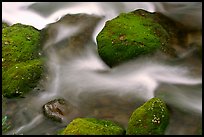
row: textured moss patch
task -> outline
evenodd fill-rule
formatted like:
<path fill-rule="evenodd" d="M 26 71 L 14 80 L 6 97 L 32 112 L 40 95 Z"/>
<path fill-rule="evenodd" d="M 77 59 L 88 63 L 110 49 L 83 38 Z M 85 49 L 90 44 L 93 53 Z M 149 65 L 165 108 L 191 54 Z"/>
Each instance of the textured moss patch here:
<path fill-rule="evenodd" d="M 163 135 L 169 123 L 169 114 L 167 108 L 165 104 L 161 99 L 157 98 L 152 98 L 140 107 L 135 110 L 132 114 L 129 120 L 126 134 L 129 135 Z"/>
<path fill-rule="evenodd" d="M 125 130 L 120 126 L 117 124 L 113 122 L 108 120 L 104 120 L 93 118 L 76 118 L 59 134 L 64 135 L 123 135 L 125 134 Z"/>
<path fill-rule="evenodd" d="M 3 72 L 2 82 L 3 86 L 2 87 L 3 91 L 3 95 L 6 97 L 14 97 L 21 96 L 26 93 L 32 89 L 36 86 L 36 84 L 40 78 L 43 71 L 42 65 L 43 65 L 41 60 L 37 59 L 33 60 L 31 60 L 29 61 L 16 64 L 11 67 L 6 71 Z"/>
<path fill-rule="evenodd" d="M 31 26 L 21 24 L 17 23 L 19 24 L 15 24 L 9 27 L 4 28 L 2 31 L 2 67 L 5 68 L 6 68 L 16 63 L 23 62 L 28 60 L 32 60 L 38 58 L 39 58 L 39 54 L 41 49 L 40 42 L 40 31 L 39 31 Z"/>
<path fill-rule="evenodd" d="M 2 29 L 8 27 L 10 26 L 5 22 L 2 22 Z"/>
<path fill-rule="evenodd" d="M 168 46 L 170 40 L 169 40 L 172 35 L 173 31 L 172 29 L 166 29 L 167 27 L 165 22 L 169 21 L 158 20 L 157 14 L 148 12 L 143 10 L 137 10 L 132 12 L 126 13 L 122 13 L 115 18 L 106 22 L 105 26 L 102 30 L 97 36 L 98 52 L 102 59 L 111 67 L 121 63 L 128 60 L 132 59 L 141 55 L 151 54 L 159 50 L 168 54 L 174 54 L 174 50 Z"/>
<path fill-rule="evenodd" d="M 43 62 L 41 58 L 41 54 L 40 35 L 40 31 L 31 26 L 27 25 L 19 24 L 20 23 L 7 27 L 3 28 L 2 31 L 2 86 L 3 92 L 2 92 L 5 97 L 16 97 L 22 95 L 26 93 L 36 86 L 38 81 L 41 77 L 43 70 Z"/>

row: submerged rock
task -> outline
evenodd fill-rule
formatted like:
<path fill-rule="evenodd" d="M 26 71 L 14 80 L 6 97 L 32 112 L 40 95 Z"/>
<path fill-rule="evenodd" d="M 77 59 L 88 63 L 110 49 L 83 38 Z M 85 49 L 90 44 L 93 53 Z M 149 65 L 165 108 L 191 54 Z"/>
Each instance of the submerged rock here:
<path fill-rule="evenodd" d="M 18 23 L 8 27 L 3 28 L 2 31 L 2 83 L 2 87 L 3 91 L 2 92 L 4 96 L 9 98 L 14 97 L 22 96 L 36 86 L 38 81 L 41 77 L 43 70 L 43 62 L 41 57 L 40 32 L 40 31 L 31 26 Z"/>
<path fill-rule="evenodd" d="M 68 125 L 64 130 L 60 132 L 60 135 L 123 135 L 125 134 L 125 130 L 119 125 L 109 120 L 105 120 L 93 118 L 76 118 L 69 124 Z"/>
<path fill-rule="evenodd" d="M 170 45 L 173 43 L 178 43 L 178 39 L 182 37 L 186 37 L 184 32 L 177 28 L 183 26 L 175 22 L 163 15 L 159 13 L 153 13 L 140 9 L 127 13 L 122 13 L 115 18 L 106 22 L 105 26 L 102 30 L 97 36 L 98 52 L 100 56 L 104 61 L 107 64 L 112 67 L 129 60 L 142 55 L 151 55 L 155 52 L 160 51 L 168 56 L 172 56 L 172 57 L 176 56 L 175 49 Z"/>
<path fill-rule="evenodd" d="M 44 105 L 43 106 L 43 112 L 45 116 L 53 120 L 58 122 L 62 122 L 67 117 L 69 113 L 73 113 L 74 111 L 74 106 L 67 102 L 66 100 L 62 99 L 57 99 L 53 100 L 49 102 Z"/>
<path fill-rule="evenodd" d="M 53 48 L 62 54 L 67 54 L 69 51 L 65 50 L 69 47 L 69 49 L 73 50 L 70 52 L 80 52 L 87 44 L 92 43 L 92 36 L 96 26 L 102 18 L 100 16 L 92 15 L 81 13 L 78 14 L 66 14 L 66 15 L 62 17 L 56 22 L 49 24 L 44 28 L 42 30 L 42 35 L 43 39 L 44 49 Z"/>
<path fill-rule="evenodd" d="M 169 113 L 165 103 L 160 99 L 158 98 L 152 98 L 140 107 L 135 110 L 132 114 L 129 120 L 126 134 L 129 135 L 160 135 L 164 134 L 167 127 L 169 123 Z"/>

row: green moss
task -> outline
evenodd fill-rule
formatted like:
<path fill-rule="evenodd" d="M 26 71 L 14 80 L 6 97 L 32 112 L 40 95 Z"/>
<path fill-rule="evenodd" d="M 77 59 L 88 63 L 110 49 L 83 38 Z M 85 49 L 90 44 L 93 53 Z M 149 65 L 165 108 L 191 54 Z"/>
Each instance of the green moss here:
<path fill-rule="evenodd" d="M 2 30 L 2 67 L 6 68 L 16 63 L 23 62 L 28 60 L 32 60 L 38 58 L 39 58 L 39 53 L 41 49 L 40 42 L 40 32 L 36 29 L 31 26 L 20 24 L 14 24 L 13 26 L 7 27 Z"/>
<path fill-rule="evenodd" d="M 58 130 L 53 134 L 55 135 L 64 135 L 63 132 L 65 129 L 66 128 L 61 128 L 63 129 Z"/>
<path fill-rule="evenodd" d="M 11 127 L 11 125 L 7 122 L 8 120 L 7 121 L 8 117 L 5 115 L 4 117 L 2 114 L 2 134 L 6 133 Z"/>
<path fill-rule="evenodd" d="M 132 114 L 129 120 L 126 134 L 129 135 L 163 135 L 169 123 L 169 114 L 167 108 L 165 104 L 161 99 L 157 98 L 152 98 L 140 107 L 135 110 Z"/>
<path fill-rule="evenodd" d="M 40 31 L 31 26 L 27 25 L 19 24 L 19 23 L 2 29 L 2 87 L 3 91 L 2 92 L 5 97 L 9 97 L 9 98 L 13 97 L 22 96 L 36 86 L 38 81 L 41 77 L 43 70 L 43 61 L 40 53 L 42 50 L 40 43 Z"/>
<path fill-rule="evenodd" d="M 104 120 L 93 118 L 76 118 L 65 128 L 63 132 L 61 132 L 61 135 L 123 135 L 125 134 L 125 130 L 122 127 L 117 124 L 113 122 L 108 120 Z"/>
<path fill-rule="evenodd" d="M 197 132 L 198 135 L 202 135 L 202 127 L 198 129 Z"/>
<path fill-rule="evenodd" d="M 33 60 L 31 60 L 24 62 L 16 64 L 11 67 L 6 71 L 3 71 L 2 83 L 3 95 L 6 97 L 15 97 L 24 95 L 26 93 L 36 86 L 38 81 L 41 77 L 43 70 L 43 65 L 41 60 L 37 59 Z"/>
<path fill-rule="evenodd" d="M 106 22 L 105 26 L 102 30 L 97 36 L 98 52 L 102 59 L 111 67 L 121 63 L 139 56 L 154 53 L 158 50 L 165 52 L 168 50 L 168 44 L 170 36 L 169 35 L 168 31 L 165 30 L 162 25 L 161 25 L 155 21 L 155 15 L 152 13 L 142 10 L 135 10 L 137 11 L 126 13 L 122 13 L 117 17 L 111 20 Z"/>
<path fill-rule="evenodd" d="M 8 27 L 10 26 L 5 22 L 2 22 L 2 29 Z"/>

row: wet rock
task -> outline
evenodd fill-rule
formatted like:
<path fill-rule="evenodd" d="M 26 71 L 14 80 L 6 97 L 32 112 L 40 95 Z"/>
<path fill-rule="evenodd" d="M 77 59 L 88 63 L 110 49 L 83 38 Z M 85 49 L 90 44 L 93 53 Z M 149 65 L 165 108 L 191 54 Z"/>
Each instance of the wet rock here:
<path fill-rule="evenodd" d="M 23 96 L 33 88 L 37 85 L 38 80 L 41 78 L 43 70 L 43 61 L 40 52 L 41 52 L 40 37 L 40 31 L 31 26 L 18 23 L 8 27 L 3 28 L 2 31 L 2 84 L 3 94 L 4 96 L 9 98 Z"/>
<path fill-rule="evenodd" d="M 128 122 L 128 125 L 126 134 L 129 135 L 163 135 L 169 123 L 169 113 L 165 103 L 160 99 L 158 98 L 152 98 L 134 111 L 131 116 Z"/>
<path fill-rule="evenodd" d="M 55 121 L 60 122 L 61 122 L 66 119 L 66 117 L 70 114 L 68 113 L 73 113 L 74 106 L 73 106 L 65 100 L 63 99 L 56 99 L 54 100 L 53 100 L 49 102 L 44 105 L 43 106 L 43 112 L 45 116 Z"/>
<path fill-rule="evenodd" d="M 125 130 L 119 125 L 118 124 L 108 120 L 105 120 L 93 118 L 76 118 L 69 124 L 68 125 L 60 134 L 61 135 L 123 135 L 125 134 Z"/>
<path fill-rule="evenodd" d="M 183 31 L 182 24 L 177 23 L 165 16 L 159 13 L 153 13 L 140 9 L 127 13 L 122 13 L 114 19 L 107 21 L 104 27 L 97 37 L 98 50 L 99 56 L 103 59 L 105 63 L 112 67 L 124 62 L 143 55 L 151 55 L 159 51 L 163 53 L 168 57 L 176 57 L 176 51 L 172 44 L 176 44 L 180 45 L 183 41 L 178 40 L 187 36 Z"/>
<path fill-rule="evenodd" d="M 49 24 L 43 30 L 42 28 L 42 33 L 44 48 L 47 49 L 50 47 L 54 48 L 60 52 L 67 54 L 68 50 L 65 49 L 72 49 L 72 52 L 79 52 L 83 49 L 86 44 L 90 43 L 94 31 L 96 26 L 102 18 L 100 16 L 84 14 L 82 13 L 80 14 L 68 14 L 64 16 L 57 21 L 57 22 Z"/>

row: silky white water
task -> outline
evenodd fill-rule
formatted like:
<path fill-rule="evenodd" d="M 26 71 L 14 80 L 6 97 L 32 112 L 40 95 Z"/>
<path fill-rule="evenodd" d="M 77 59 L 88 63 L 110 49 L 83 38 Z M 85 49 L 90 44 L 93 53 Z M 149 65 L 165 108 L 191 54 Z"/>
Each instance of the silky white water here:
<path fill-rule="evenodd" d="M 11 113 L 14 125 L 10 131 L 5 134 L 53 134 L 59 129 L 66 126 L 75 116 L 87 117 L 92 116 L 102 118 L 106 116 L 100 115 L 100 109 L 104 108 L 102 111 L 112 112 L 114 116 L 110 114 L 112 119 L 122 124 L 126 127 L 128 116 L 134 109 L 149 99 L 156 97 L 162 97 L 170 107 L 179 109 L 193 115 L 197 121 L 202 119 L 202 66 L 201 61 L 194 66 L 188 62 L 184 62 L 183 60 L 190 58 L 193 51 L 190 50 L 182 54 L 179 60 L 164 61 L 156 56 L 149 58 L 143 57 L 135 59 L 112 68 L 109 67 L 102 61 L 97 52 L 97 48 L 96 37 L 103 27 L 106 21 L 115 17 L 122 12 L 128 12 L 141 8 L 151 12 L 155 11 L 159 11 L 176 20 L 183 14 L 194 19 L 193 23 L 187 22 L 185 25 L 197 30 L 202 29 L 201 13 L 202 3 L 176 3 L 126 2 L 115 2 L 106 3 L 92 2 L 88 3 L 82 2 L 78 3 L 70 2 L 55 2 L 51 3 L 47 2 L 41 3 L 15 3 L 17 2 L 7 3 L 3 3 L 2 20 L 11 24 L 20 23 L 31 25 L 39 29 L 43 29 L 47 25 L 55 22 L 63 16 L 67 14 L 84 13 L 94 15 L 102 19 L 96 23 L 96 28 L 93 24 L 93 34 L 85 40 L 79 42 L 76 48 L 71 47 L 72 42 L 68 44 L 63 40 L 79 34 L 84 35 L 88 35 L 82 30 L 90 25 L 80 21 L 73 24 L 63 23 L 55 26 L 56 30 L 55 35 L 51 35 L 46 41 L 43 46 L 44 51 L 47 57 L 46 68 L 48 72 L 47 79 L 40 83 L 45 91 L 32 92 L 24 98 L 20 100 L 9 100 L 10 105 L 15 104 L 16 108 L 9 108 L 9 114 Z M 49 101 L 58 98 L 63 98 L 67 100 L 77 108 L 64 119 L 64 123 L 55 123 L 45 117 L 42 112 L 42 106 Z M 174 130 L 175 123 L 177 116 L 173 117 L 165 134 L 189 134 L 187 129 L 180 128 L 177 124 L 177 130 Z M 98 105 L 100 100 L 107 99 L 110 103 L 103 106 Z M 124 115 L 116 114 L 111 111 L 113 108 Z M 182 24 L 186 20 L 179 20 Z M 118 102 L 125 103 L 120 106 Z M 180 115 L 180 123 L 182 123 L 182 118 Z M 125 120 L 119 118 L 123 117 Z"/>

